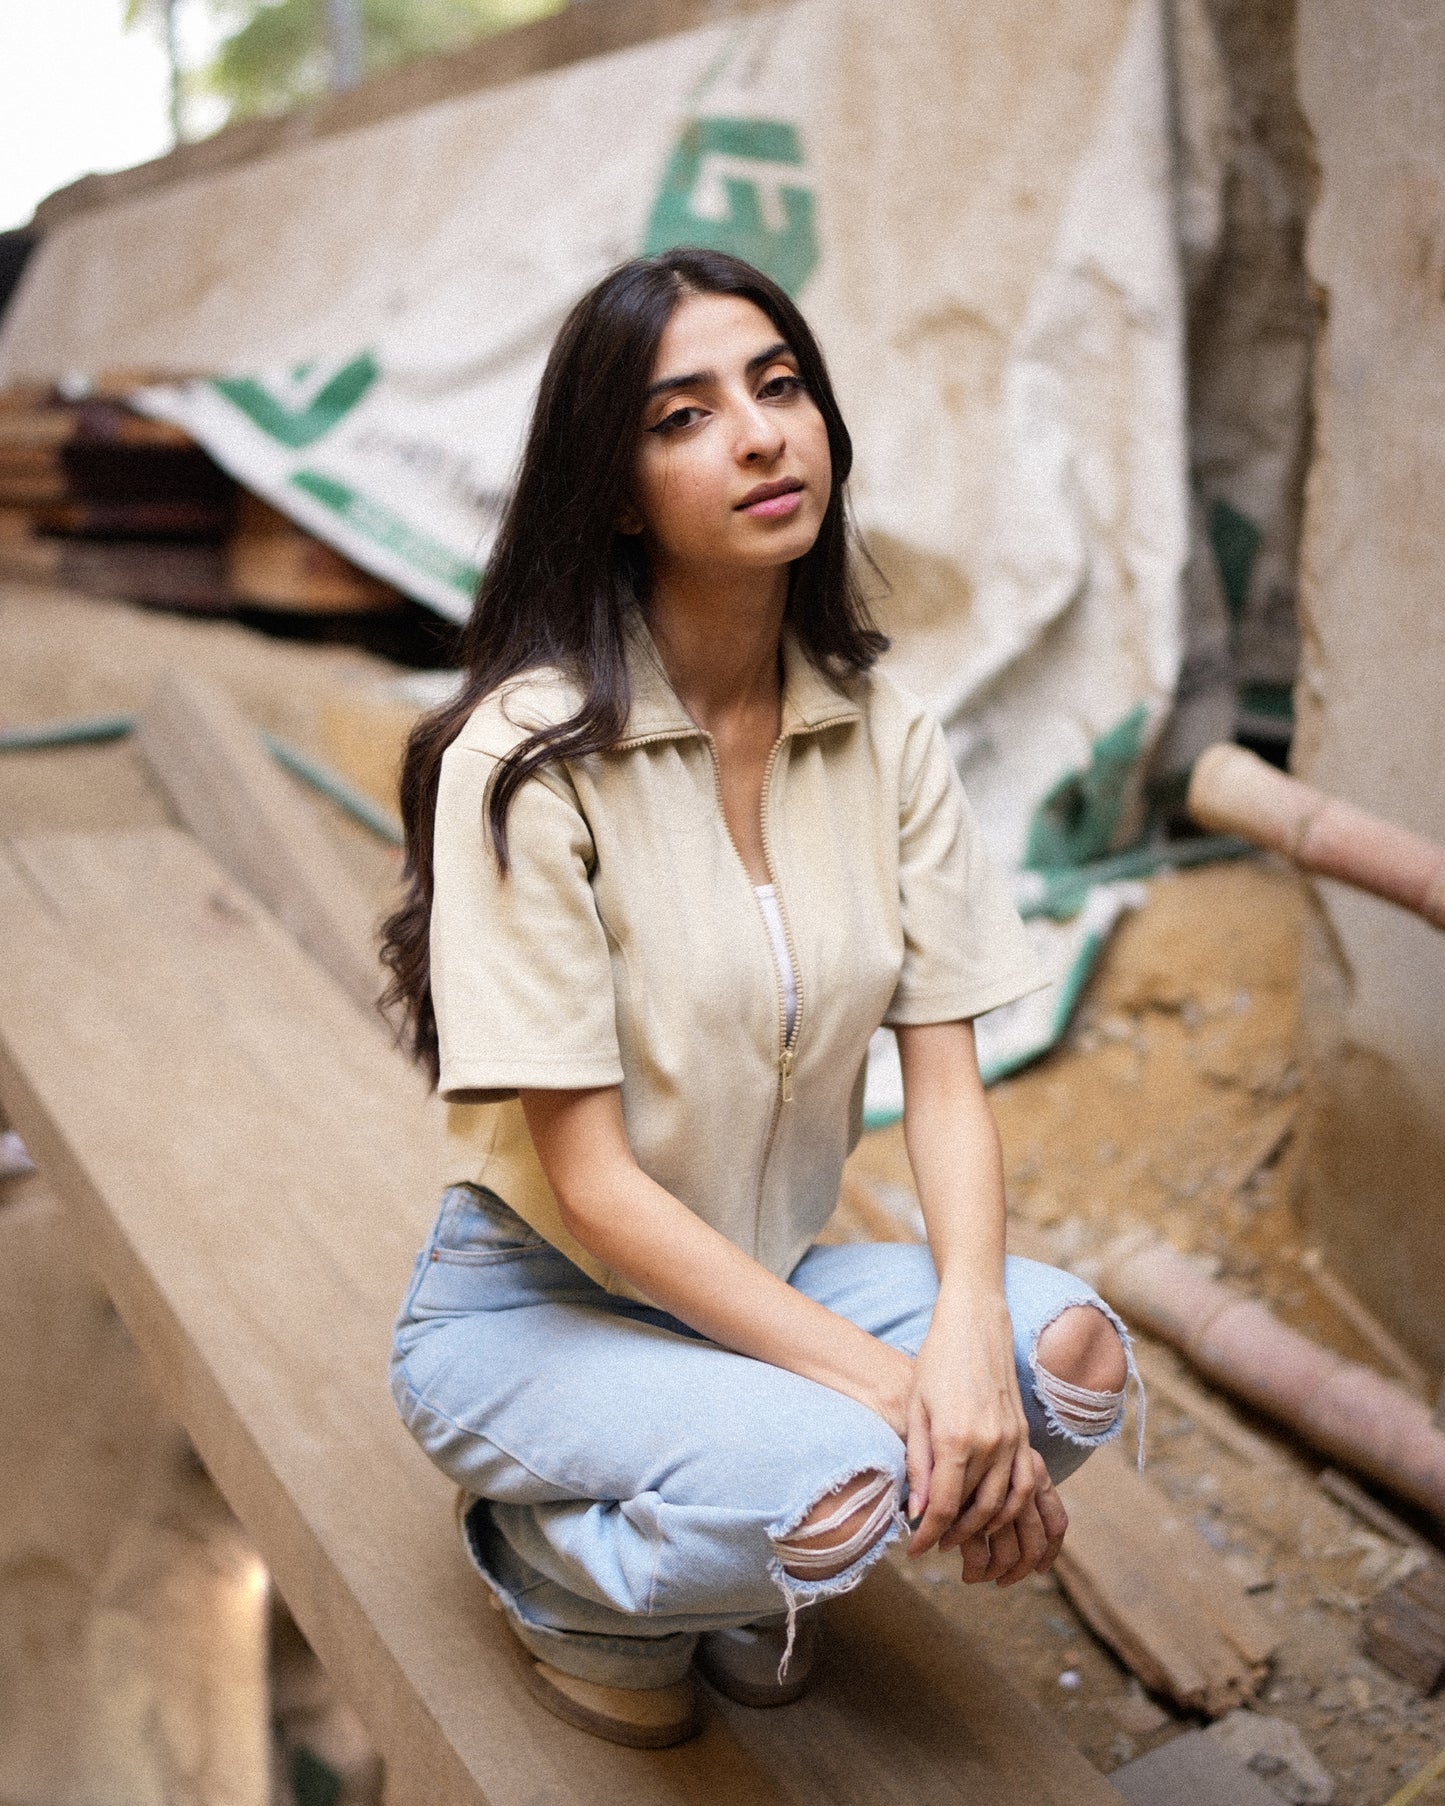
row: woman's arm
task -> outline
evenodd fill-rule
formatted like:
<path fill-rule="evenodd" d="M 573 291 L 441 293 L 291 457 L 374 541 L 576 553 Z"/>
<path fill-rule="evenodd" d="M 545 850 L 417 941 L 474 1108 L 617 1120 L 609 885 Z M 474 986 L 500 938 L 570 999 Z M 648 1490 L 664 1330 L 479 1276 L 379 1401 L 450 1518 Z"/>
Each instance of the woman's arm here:
<path fill-rule="evenodd" d="M 592 1254 L 650 1300 L 717 1344 L 811 1379 L 863 1402 L 905 1437 L 913 1361 L 779 1279 L 706 1223 L 640 1169 L 628 1143 L 618 1087 L 590 1090 L 523 1090 L 521 1099 L 530 1134 L 567 1230 Z"/>
<path fill-rule="evenodd" d="M 963 1548 L 965 1579 L 1014 1579 L 1053 1559 L 1067 1521 L 1030 1444 L 1015 1368 L 1012 1329 L 1004 1293 L 1004 1183 L 999 1135 L 980 1080 L 972 1023 L 960 1021 L 897 1029 L 904 1083 L 904 1136 L 941 1285 L 931 1327 L 918 1357 L 909 1408 L 908 1471 L 914 1515 L 926 1501 L 909 1551 L 919 1553 L 934 1545 Z"/>

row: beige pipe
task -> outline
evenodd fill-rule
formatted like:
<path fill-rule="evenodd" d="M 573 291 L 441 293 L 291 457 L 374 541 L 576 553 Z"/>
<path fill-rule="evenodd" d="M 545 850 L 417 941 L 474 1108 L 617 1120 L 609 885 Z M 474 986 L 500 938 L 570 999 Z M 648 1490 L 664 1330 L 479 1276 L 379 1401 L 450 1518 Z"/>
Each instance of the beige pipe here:
<path fill-rule="evenodd" d="M 1163 1243 L 1153 1242 L 1109 1262 L 1095 1280 L 1101 1294 L 1131 1323 L 1170 1342 L 1216 1384 L 1297 1432 L 1303 1440 L 1340 1462 L 1374 1478 L 1445 1522 L 1445 1434 L 1433 1424 L 1429 1406 L 1372 1370 L 1331 1352 L 1278 1321 L 1265 1305 L 1205 1276 L 1197 1266 Z"/>
<path fill-rule="evenodd" d="M 1244 748 L 1225 742 L 1209 747 L 1194 764 L 1186 803 L 1192 819 L 1209 830 L 1233 833 L 1284 855 L 1306 870 L 1344 881 L 1409 908 L 1439 928 L 1445 928 L 1445 847 L 1289 777 Z"/>

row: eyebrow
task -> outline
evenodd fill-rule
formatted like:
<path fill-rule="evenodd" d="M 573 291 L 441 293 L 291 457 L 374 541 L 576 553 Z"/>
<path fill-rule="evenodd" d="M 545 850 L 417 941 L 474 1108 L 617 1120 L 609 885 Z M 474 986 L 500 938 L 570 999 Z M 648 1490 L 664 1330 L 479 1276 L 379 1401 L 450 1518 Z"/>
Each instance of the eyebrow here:
<path fill-rule="evenodd" d="M 699 388 L 717 381 L 716 372 L 705 370 L 662 379 L 649 385 L 644 394 L 644 402 L 650 401 L 659 395 L 690 388 Z M 744 372 L 749 375 L 784 355 L 796 359 L 796 355 L 785 341 L 780 339 L 748 360 Z"/>

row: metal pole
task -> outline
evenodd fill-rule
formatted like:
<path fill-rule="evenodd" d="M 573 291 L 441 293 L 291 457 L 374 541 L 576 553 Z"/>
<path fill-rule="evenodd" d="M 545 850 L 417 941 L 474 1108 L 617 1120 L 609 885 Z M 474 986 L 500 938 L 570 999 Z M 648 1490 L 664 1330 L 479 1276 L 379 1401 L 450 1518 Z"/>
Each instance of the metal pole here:
<path fill-rule="evenodd" d="M 355 87 L 362 80 L 363 48 L 363 25 L 360 0 L 326 0 L 326 15 L 331 65 L 331 82 L 333 90 L 339 91 Z"/>

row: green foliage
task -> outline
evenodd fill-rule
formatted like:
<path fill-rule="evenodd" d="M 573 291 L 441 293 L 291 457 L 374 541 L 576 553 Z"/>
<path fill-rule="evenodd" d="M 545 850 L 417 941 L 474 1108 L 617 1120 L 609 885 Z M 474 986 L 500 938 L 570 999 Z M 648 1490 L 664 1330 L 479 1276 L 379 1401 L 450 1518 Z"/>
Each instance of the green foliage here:
<path fill-rule="evenodd" d="M 180 6 L 204 10 L 220 33 L 219 47 L 208 67 L 186 71 L 188 89 L 220 97 L 230 119 L 288 109 L 321 97 L 329 87 L 330 69 L 325 0 L 180 0 Z M 559 11 L 567 0 L 361 0 L 365 74 L 369 76 L 421 56 L 457 49 L 481 37 Z M 153 27 L 163 20 L 166 0 L 124 0 L 127 27 Z"/>

